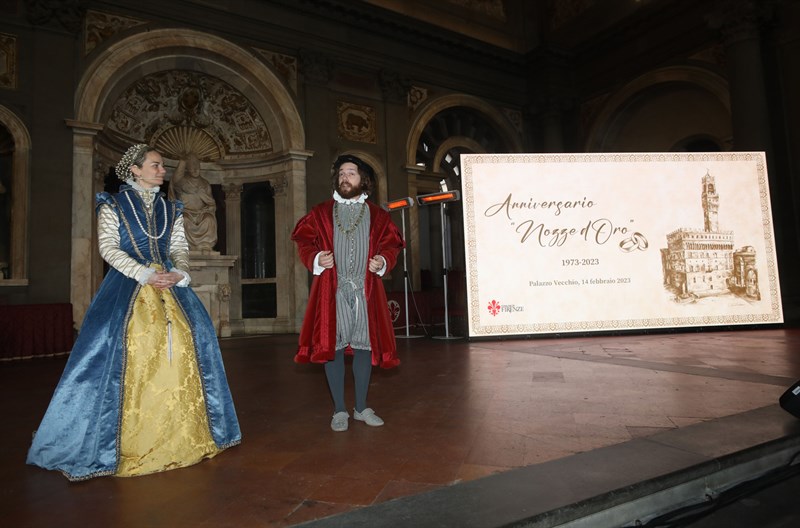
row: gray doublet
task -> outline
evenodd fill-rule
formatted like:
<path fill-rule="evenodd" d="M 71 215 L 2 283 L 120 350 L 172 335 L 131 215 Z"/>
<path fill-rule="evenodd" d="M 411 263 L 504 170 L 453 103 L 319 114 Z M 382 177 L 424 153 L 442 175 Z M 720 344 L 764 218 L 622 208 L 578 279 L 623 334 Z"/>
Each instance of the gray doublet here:
<path fill-rule="evenodd" d="M 336 202 L 334 206 L 334 257 L 336 264 L 338 285 L 336 295 L 336 314 L 337 328 L 336 349 L 339 350 L 349 344 L 353 349 L 370 350 L 366 299 L 364 286 L 368 260 L 370 216 L 367 204 L 344 204 Z"/>

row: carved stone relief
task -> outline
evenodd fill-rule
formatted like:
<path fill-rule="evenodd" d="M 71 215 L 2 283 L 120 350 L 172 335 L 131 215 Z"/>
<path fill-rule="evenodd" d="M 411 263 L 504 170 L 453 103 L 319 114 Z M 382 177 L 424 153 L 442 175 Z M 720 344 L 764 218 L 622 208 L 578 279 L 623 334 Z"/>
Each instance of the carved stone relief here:
<path fill-rule="evenodd" d="M 411 86 L 408 93 L 408 99 L 407 103 L 410 110 L 415 111 L 419 105 L 423 103 L 428 97 L 428 92 L 426 88 L 415 86 Z"/>
<path fill-rule="evenodd" d="M 332 77 L 334 65 L 333 61 L 325 55 L 304 50 L 300 50 L 299 57 L 299 68 L 306 81 L 321 84 L 326 84 Z"/>
<path fill-rule="evenodd" d="M 16 37 L 11 35 L 0 33 L 0 88 L 16 89 L 17 85 L 17 75 L 16 66 L 17 48 Z"/>
<path fill-rule="evenodd" d="M 27 18 L 31 24 L 41 26 L 49 25 L 57 23 L 72 33 L 77 34 L 81 29 L 81 24 L 83 17 L 84 8 L 82 0 L 26 0 L 26 6 Z"/>
<path fill-rule="evenodd" d="M 409 89 L 411 85 L 409 80 L 396 72 L 387 70 L 380 70 L 379 82 L 381 90 L 385 98 L 390 101 L 401 101 L 408 97 Z"/>
<path fill-rule="evenodd" d="M 89 10 L 86 15 L 84 23 L 84 54 L 87 55 L 98 46 L 122 31 L 134 27 L 147 23 L 146 21 L 132 17 L 123 16 Z"/>
<path fill-rule="evenodd" d="M 274 196 L 284 196 L 286 193 L 288 185 L 287 177 L 280 177 L 269 181 L 273 190 Z"/>
<path fill-rule="evenodd" d="M 375 109 L 372 107 L 339 101 L 337 104 L 337 111 L 338 133 L 341 138 L 356 141 L 375 144 L 377 142 Z"/>
<path fill-rule="evenodd" d="M 133 142 L 168 143 L 165 137 L 173 136 L 173 143 L 187 142 L 189 138 L 180 139 L 181 134 L 194 136 L 192 141 L 203 141 L 203 147 L 195 145 L 192 149 L 201 159 L 228 158 L 239 158 L 266 154 L 272 152 L 273 146 L 266 123 L 247 98 L 235 88 L 218 78 L 191 71 L 171 70 L 153 74 L 142 78 L 124 92 L 114 105 L 108 124 L 109 129 L 120 136 Z M 168 152 L 172 156 L 182 157 L 187 152 Z"/>
<path fill-rule="evenodd" d="M 294 57 L 260 49 L 255 49 L 259 54 L 263 56 L 272 67 L 286 82 L 291 89 L 293 93 L 297 94 L 297 84 L 298 60 Z"/>

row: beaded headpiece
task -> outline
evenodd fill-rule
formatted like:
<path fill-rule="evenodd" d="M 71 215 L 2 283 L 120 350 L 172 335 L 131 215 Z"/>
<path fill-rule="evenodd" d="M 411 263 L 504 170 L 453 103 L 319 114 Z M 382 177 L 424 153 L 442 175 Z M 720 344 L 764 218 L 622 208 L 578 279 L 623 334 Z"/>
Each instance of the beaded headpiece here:
<path fill-rule="evenodd" d="M 118 178 L 124 182 L 134 177 L 131 167 L 141 155 L 145 151 L 150 148 L 148 144 L 135 144 L 129 148 L 122 157 L 116 166 L 116 173 Z"/>

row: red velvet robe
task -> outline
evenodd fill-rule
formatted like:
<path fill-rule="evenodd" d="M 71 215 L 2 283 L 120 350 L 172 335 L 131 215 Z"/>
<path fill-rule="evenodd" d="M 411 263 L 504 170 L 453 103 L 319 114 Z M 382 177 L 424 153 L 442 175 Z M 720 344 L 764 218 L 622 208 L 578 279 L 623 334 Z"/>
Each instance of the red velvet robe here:
<path fill-rule="evenodd" d="M 313 277 L 307 306 L 300 335 L 298 351 L 294 359 L 298 363 L 324 363 L 334 359 L 336 340 L 336 311 L 335 304 L 337 285 L 337 274 L 334 268 L 325 270 L 320 274 Z M 367 303 L 368 326 L 373 365 L 388 369 L 399 365 L 394 332 L 384 288 L 379 276 L 367 270 L 365 281 L 365 295 Z M 299 256 L 302 262 L 312 272 L 315 258 L 320 251 L 333 251 L 333 198 L 316 206 L 305 216 L 299 220 L 290 238 L 297 244 Z M 402 236 L 387 212 L 370 202 L 366 202 L 370 212 L 369 258 L 379 254 L 386 260 L 387 272 L 396 264 L 398 254 L 404 246 Z"/>

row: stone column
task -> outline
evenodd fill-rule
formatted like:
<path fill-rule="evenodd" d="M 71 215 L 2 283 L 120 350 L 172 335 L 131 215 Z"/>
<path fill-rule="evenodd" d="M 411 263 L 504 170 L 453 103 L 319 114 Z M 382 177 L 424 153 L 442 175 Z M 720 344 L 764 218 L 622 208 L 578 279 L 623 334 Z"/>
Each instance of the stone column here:
<path fill-rule="evenodd" d="M 275 207 L 275 218 L 276 280 L 277 316 L 276 325 L 279 326 L 288 324 L 290 315 L 293 314 L 293 304 L 291 300 L 290 279 L 292 275 L 289 271 L 294 263 L 298 260 L 294 246 L 290 239 L 290 233 L 294 226 L 289 207 L 288 192 L 288 182 L 286 176 L 270 181 L 273 191 Z M 282 229 L 277 226 L 286 226 L 288 229 Z"/>
<path fill-rule="evenodd" d="M 406 229 L 406 236 L 410 241 L 410 245 L 407 241 L 408 255 L 408 270 L 412 286 L 418 291 L 421 290 L 421 281 L 419 251 L 420 251 L 419 240 L 419 207 L 414 207 L 408 208 L 406 218 L 407 222 Z M 408 196 L 415 199 L 418 194 L 418 176 L 424 171 L 424 167 L 414 166 L 406 166 L 407 179 L 408 183 Z"/>
<path fill-rule="evenodd" d="M 309 151 L 290 151 L 288 169 L 285 173 L 285 181 L 272 184 L 282 186 L 282 189 L 275 188 L 276 206 L 276 226 L 287 226 L 282 235 L 280 228 L 276 236 L 276 253 L 279 277 L 283 277 L 281 267 L 286 270 L 286 281 L 278 280 L 279 311 L 284 282 L 286 286 L 285 294 L 287 301 L 285 308 L 291 330 L 298 333 L 301 327 L 309 292 L 308 271 L 297 256 L 296 249 L 288 237 L 296 222 L 307 212 L 307 175 L 306 168 L 308 159 L 313 153 Z M 281 219 L 282 223 L 278 223 L 281 210 L 287 211 Z M 278 316 L 283 315 L 280 310 Z"/>
<path fill-rule="evenodd" d="M 728 73 L 732 118 L 734 149 L 740 151 L 768 151 L 768 156 L 772 146 L 764 71 L 761 55 L 760 32 L 761 17 L 762 13 L 759 9 L 759 3 L 750 0 L 724 1 L 719 8 L 710 18 L 712 27 L 719 29 L 724 47 Z"/>
<path fill-rule="evenodd" d="M 93 173 L 94 140 L 97 133 L 104 128 L 101 124 L 67 120 L 66 124 L 73 129 L 72 215 L 71 274 L 71 298 L 74 325 L 79 328 L 93 296 L 92 286 L 95 268 L 102 265 L 92 258 L 94 216 Z"/>
<path fill-rule="evenodd" d="M 794 182 L 781 154 L 776 154 L 773 144 L 773 130 L 769 110 L 772 102 L 768 99 L 775 96 L 777 92 L 768 93 L 766 81 L 767 69 L 762 59 L 762 31 L 773 19 L 775 2 L 754 0 L 719 1 L 709 20 L 712 27 L 719 30 L 724 49 L 728 76 L 733 130 L 733 149 L 737 151 L 762 151 L 766 152 L 775 237 L 778 248 L 779 265 L 783 270 L 793 270 L 797 263 L 798 223 L 795 204 L 790 197 Z M 784 315 L 788 321 L 797 318 L 800 304 L 800 284 L 791 274 L 784 274 L 785 279 L 781 281 Z M 794 223 L 788 220 L 793 217 Z"/>
<path fill-rule="evenodd" d="M 242 252 L 241 245 L 241 203 L 242 183 L 224 183 L 223 187 L 225 203 L 226 225 L 226 250 L 228 255 L 241 256 Z M 241 259 L 237 258 L 231 270 L 230 281 L 230 318 L 231 330 L 233 334 L 244 333 L 241 305 L 242 300 L 241 289 Z"/>

